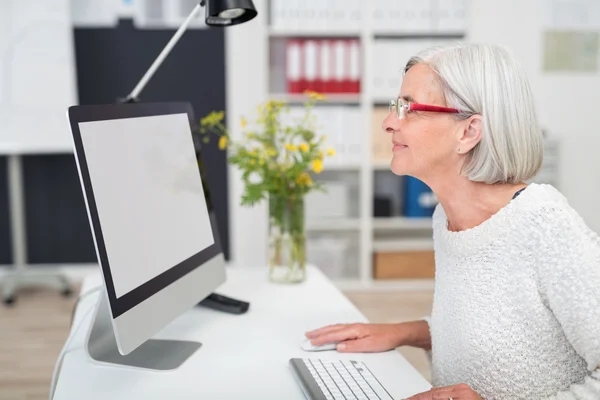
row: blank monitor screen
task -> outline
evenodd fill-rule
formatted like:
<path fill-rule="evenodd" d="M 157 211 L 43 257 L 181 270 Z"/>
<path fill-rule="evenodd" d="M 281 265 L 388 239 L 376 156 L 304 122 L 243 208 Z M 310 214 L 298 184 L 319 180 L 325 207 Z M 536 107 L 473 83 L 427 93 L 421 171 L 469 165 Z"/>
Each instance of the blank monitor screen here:
<path fill-rule="evenodd" d="M 202 179 L 190 127 L 190 116 L 178 106 L 170 113 L 164 114 L 164 107 L 160 109 L 163 115 L 153 115 L 152 106 L 130 105 L 118 119 L 109 108 L 81 108 L 74 111 L 83 114 L 74 116 L 78 122 L 74 130 L 75 145 L 98 250 L 107 283 L 107 289 L 115 318 L 138 304 L 216 255 L 220 253 L 215 222 L 210 213 L 212 206 Z M 147 110 L 148 115 L 139 116 L 140 110 Z M 102 115 L 106 110 L 106 119 Z"/>
<path fill-rule="evenodd" d="M 86 154 L 87 164 L 94 190 L 97 210 L 100 219 L 116 296 L 120 297 L 169 269 L 194 254 L 214 244 L 214 240 L 189 127 L 188 115 L 176 114 L 80 123 L 81 137 Z"/>

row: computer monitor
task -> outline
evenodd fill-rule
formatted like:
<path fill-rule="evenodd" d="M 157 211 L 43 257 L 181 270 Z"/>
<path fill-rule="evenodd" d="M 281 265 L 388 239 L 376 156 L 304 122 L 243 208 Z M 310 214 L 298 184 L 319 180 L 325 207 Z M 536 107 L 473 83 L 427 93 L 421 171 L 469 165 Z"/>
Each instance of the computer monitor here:
<path fill-rule="evenodd" d="M 87 340 L 87 349 L 91 357 L 98 361 L 156 370 L 175 369 L 200 347 L 200 342 L 155 340 L 149 339 L 181 314 L 199 303 L 226 280 L 225 261 L 219 240 L 216 217 L 205 178 L 201 153 L 195 148 L 191 125 L 194 115 L 188 103 L 140 103 L 130 104 L 75 106 L 69 108 L 68 115 L 74 143 L 74 153 L 104 285 Z"/>

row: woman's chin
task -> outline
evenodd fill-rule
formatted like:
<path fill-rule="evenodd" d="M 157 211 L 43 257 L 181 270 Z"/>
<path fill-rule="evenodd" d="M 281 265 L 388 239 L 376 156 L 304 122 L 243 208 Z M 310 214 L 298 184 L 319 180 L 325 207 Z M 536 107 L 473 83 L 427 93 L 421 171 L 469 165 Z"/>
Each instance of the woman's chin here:
<path fill-rule="evenodd" d="M 390 164 L 391 170 L 394 174 L 399 175 L 410 175 L 411 169 L 406 163 L 405 160 L 399 160 L 395 158 L 392 160 Z"/>

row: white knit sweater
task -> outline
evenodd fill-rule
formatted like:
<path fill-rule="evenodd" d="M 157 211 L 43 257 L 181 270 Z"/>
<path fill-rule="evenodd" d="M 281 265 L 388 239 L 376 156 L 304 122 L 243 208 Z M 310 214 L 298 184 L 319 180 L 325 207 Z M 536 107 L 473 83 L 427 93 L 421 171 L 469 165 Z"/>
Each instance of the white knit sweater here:
<path fill-rule="evenodd" d="M 437 207 L 433 217 L 436 266 L 436 277 L 434 302 L 430 323 L 432 342 L 432 377 L 434 386 L 445 386 L 466 382 L 485 399 L 600 399 L 600 238 L 591 231 L 558 191 L 550 185 L 532 184 L 496 214 L 475 228 L 454 233 L 447 229 L 447 220 L 442 206 Z"/>

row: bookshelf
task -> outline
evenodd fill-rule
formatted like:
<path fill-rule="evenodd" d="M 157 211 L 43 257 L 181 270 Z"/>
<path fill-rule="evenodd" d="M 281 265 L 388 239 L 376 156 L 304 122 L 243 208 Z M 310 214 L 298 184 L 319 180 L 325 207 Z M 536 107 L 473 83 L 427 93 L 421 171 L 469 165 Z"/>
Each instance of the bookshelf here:
<path fill-rule="evenodd" d="M 358 40 L 360 44 L 360 90 L 356 93 L 325 93 L 329 101 L 317 107 L 319 118 L 334 119 L 337 112 L 352 121 L 344 126 L 329 125 L 329 130 L 342 132 L 342 144 L 359 149 L 348 156 L 336 149 L 339 156 L 325 165 L 325 171 L 313 178 L 330 183 L 348 185 L 344 197 L 331 196 L 331 202 L 343 202 L 348 214 L 329 218 L 307 218 L 308 258 L 332 278 L 341 289 L 406 289 L 431 287 L 431 280 L 374 279 L 374 252 L 429 251 L 433 249 L 431 217 L 412 218 L 401 215 L 400 207 L 403 178 L 393 175 L 390 169 L 391 152 L 385 157 L 385 149 L 376 151 L 374 145 L 384 146 L 388 139 L 380 127 L 390 99 L 397 95 L 401 82 L 401 72 L 408 58 L 425 47 L 468 40 L 468 20 L 469 0 L 425 0 L 417 2 L 337 0 L 256 0 L 254 4 L 264 12 L 254 23 L 253 32 L 233 34 L 239 42 L 236 48 L 240 50 L 254 40 L 255 57 L 248 61 L 248 73 L 257 72 L 259 79 L 243 87 L 233 87 L 227 95 L 247 101 L 251 98 L 284 100 L 292 106 L 302 104 L 306 97 L 302 94 L 286 92 L 286 42 L 292 40 Z M 374 217 L 375 196 L 381 194 L 392 198 L 392 211 L 389 216 Z M 266 222 L 265 209 L 254 213 L 253 224 L 261 217 Z M 253 108 L 256 104 L 236 104 L 241 108 Z M 554 179 L 555 173 L 545 175 L 545 181 Z M 259 88 L 259 94 L 247 92 Z"/>
<path fill-rule="evenodd" d="M 442 19 L 442 11 L 451 14 L 451 9 L 465 7 L 466 1 L 427 1 L 411 6 L 396 6 L 397 2 L 381 1 L 366 2 L 333 0 L 328 2 L 310 1 L 268 0 L 261 5 L 268 8 L 270 14 L 261 22 L 267 49 L 268 69 L 268 84 L 266 90 L 268 98 L 286 101 L 292 107 L 306 100 L 305 95 L 287 92 L 286 45 L 290 41 L 325 40 L 335 46 L 336 40 L 358 40 L 360 45 L 359 60 L 360 91 L 353 93 L 336 93 L 315 89 L 326 94 L 327 102 L 317 107 L 326 109 L 316 116 L 321 120 L 350 119 L 351 123 L 337 127 L 343 136 L 337 135 L 333 146 L 340 157 L 325 165 L 325 172 L 314 178 L 333 184 L 345 183 L 348 187 L 345 201 L 331 194 L 331 202 L 349 202 L 347 215 L 336 218 L 310 219 L 311 210 L 307 210 L 308 258 L 327 272 L 327 261 L 334 256 L 330 253 L 342 251 L 343 257 L 337 257 L 336 274 L 331 277 L 344 288 L 403 287 L 407 282 L 377 282 L 373 277 L 373 251 L 398 251 L 414 249 L 431 248 L 431 218 L 410 218 L 400 215 L 398 201 L 394 201 L 394 212 L 388 217 L 373 217 L 374 198 L 379 178 L 396 181 L 401 189 L 401 178 L 393 176 L 389 164 L 392 155 L 387 148 L 387 158 L 374 158 L 372 136 L 384 132 L 374 132 L 381 113 L 375 114 L 374 109 L 387 110 L 388 100 L 397 94 L 401 81 L 400 71 L 410 55 L 427 46 L 464 37 L 464 26 L 456 21 L 448 24 L 448 32 L 441 32 L 438 28 Z M 360 150 L 346 157 L 344 152 L 353 144 Z M 345 148 L 339 148 L 345 141 L 352 143 Z M 317 253 L 326 251 L 329 246 L 329 256 Z M 381 146 L 386 146 L 387 138 L 382 138 Z M 336 130 L 335 125 L 329 125 L 328 130 Z M 404 28 L 393 29 L 401 24 Z M 408 23 L 400 24 L 401 19 Z"/>

